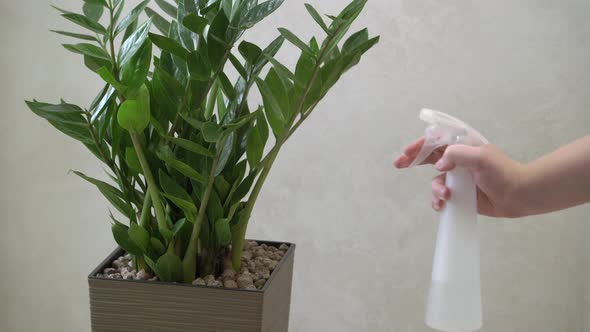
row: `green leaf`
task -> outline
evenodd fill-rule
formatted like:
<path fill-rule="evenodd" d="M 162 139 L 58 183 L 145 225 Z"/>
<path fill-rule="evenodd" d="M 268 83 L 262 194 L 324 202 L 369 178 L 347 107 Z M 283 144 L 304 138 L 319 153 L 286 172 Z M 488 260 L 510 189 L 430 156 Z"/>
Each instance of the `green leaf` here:
<path fill-rule="evenodd" d="M 150 244 L 149 249 L 150 247 L 150 252 L 154 254 L 155 256 L 159 256 L 163 255 L 166 251 L 165 247 L 159 239 L 151 236 L 150 240 Z"/>
<path fill-rule="evenodd" d="M 208 24 L 208 20 L 205 18 L 201 16 L 199 16 L 193 13 L 192 13 L 183 18 L 182 24 L 189 30 L 202 36 L 205 28 Z"/>
<path fill-rule="evenodd" d="M 127 87 L 126 87 L 120 83 L 115 79 L 110 71 L 106 67 L 102 67 L 96 71 L 103 80 L 111 85 L 117 90 L 121 93 L 124 94 L 127 89 Z"/>
<path fill-rule="evenodd" d="M 246 41 L 242 41 L 239 46 L 238 49 L 240 53 L 249 64 L 251 65 L 256 64 L 262 53 L 262 49 L 256 45 L 248 42 Z"/>
<path fill-rule="evenodd" d="M 182 59 L 186 60 L 190 52 L 184 48 L 179 42 L 170 38 L 155 34 L 149 33 L 150 40 L 157 46 L 162 50 L 168 51 L 168 52 L 181 58 Z"/>
<path fill-rule="evenodd" d="M 278 104 L 280 110 L 283 115 L 285 119 L 290 118 L 291 113 L 291 109 L 288 92 L 286 87 L 284 86 L 283 81 L 278 75 L 274 68 L 271 68 L 269 71 L 265 80 L 267 85 Z"/>
<path fill-rule="evenodd" d="M 275 97 L 272 93 L 266 82 L 260 79 L 261 78 L 256 78 L 256 82 L 263 99 L 265 107 L 265 111 L 270 125 L 273 130 L 273 133 L 278 137 L 283 132 L 286 121 L 282 112 L 280 106 Z"/>
<path fill-rule="evenodd" d="M 272 57 L 270 56 L 265 56 L 268 60 L 273 66 L 277 73 L 278 74 L 284 78 L 282 79 L 287 79 L 294 82 L 295 80 L 295 75 L 285 66 Z"/>
<path fill-rule="evenodd" d="M 234 145 L 235 135 L 232 131 L 228 136 L 223 147 L 221 147 L 222 151 L 219 158 L 217 166 L 214 172 L 214 176 L 216 176 L 220 174 L 223 170 L 227 164 L 230 159 Z"/>
<path fill-rule="evenodd" d="M 217 95 L 220 93 L 219 88 L 219 84 L 220 86 L 219 80 L 215 80 L 210 90 L 207 100 L 207 102 L 203 116 L 205 120 L 209 121 L 210 120 L 212 116 L 214 111 L 215 105 L 217 99 Z"/>
<path fill-rule="evenodd" d="M 102 181 L 89 177 L 82 173 L 77 171 L 72 172 L 85 180 L 96 186 L 106 199 L 120 212 L 126 217 L 131 218 L 135 214 L 130 204 L 125 201 L 123 193 L 106 182 Z"/>
<path fill-rule="evenodd" d="M 168 34 L 170 30 L 170 22 L 168 21 L 156 12 L 150 8 L 146 6 L 145 11 L 146 15 L 151 18 L 154 25 L 159 31 L 165 35 L 169 35 Z"/>
<path fill-rule="evenodd" d="M 176 17 L 177 11 L 176 6 L 173 5 L 164 0 L 155 0 L 159 7 L 167 14 L 174 18 Z"/>
<path fill-rule="evenodd" d="M 187 63 L 189 71 L 191 78 L 200 81 L 208 81 L 210 78 L 211 69 L 207 64 L 203 56 L 197 51 L 192 51 L 188 56 Z"/>
<path fill-rule="evenodd" d="M 233 100 L 235 98 L 236 94 L 232 84 L 227 76 L 224 72 L 221 72 L 218 77 L 220 84 L 221 82 L 221 87 L 224 93 L 227 97 L 229 100 Z"/>
<path fill-rule="evenodd" d="M 74 33 L 65 31 L 51 30 L 49 31 L 66 36 L 80 39 L 84 40 L 93 41 L 97 41 L 97 38 L 93 36 L 84 34 Z"/>
<path fill-rule="evenodd" d="M 330 34 L 330 32 L 326 24 L 323 20 L 321 16 L 317 11 L 311 4 L 307 3 L 306 2 L 305 6 L 307 10 L 312 17 L 324 31 L 328 34 Z"/>
<path fill-rule="evenodd" d="M 86 3 L 97 5 L 100 5 L 104 7 L 108 7 L 106 0 L 84 0 L 85 4 Z"/>
<path fill-rule="evenodd" d="M 232 204 L 237 203 L 249 193 L 253 183 L 257 175 L 257 172 L 251 172 L 238 187 L 235 192 L 232 199 Z"/>
<path fill-rule="evenodd" d="M 140 256 L 143 255 L 143 250 L 133 242 L 129 236 L 127 227 L 121 224 L 114 223 L 111 228 L 114 238 L 118 245 L 127 252 L 132 255 Z"/>
<path fill-rule="evenodd" d="M 262 140 L 262 145 L 265 146 L 269 137 L 269 133 L 268 124 L 266 120 L 265 116 L 263 112 L 256 112 L 258 113 L 256 126 L 258 129 L 258 131 Z"/>
<path fill-rule="evenodd" d="M 184 120 L 192 127 L 200 131 L 202 131 L 204 126 L 204 122 L 197 120 L 185 114 L 181 113 L 180 115 L 183 120 Z"/>
<path fill-rule="evenodd" d="M 84 43 L 78 44 L 63 44 L 63 47 L 72 52 L 89 56 L 100 59 L 105 60 L 110 62 L 111 59 L 108 53 L 101 48 L 92 44 Z"/>
<path fill-rule="evenodd" d="M 118 124 L 123 128 L 133 133 L 140 133 L 149 125 L 150 119 L 150 112 L 149 91 L 145 85 L 142 85 L 140 89 L 136 100 L 132 99 L 128 99 L 123 102 L 119 108 L 117 115 Z"/>
<path fill-rule="evenodd" d="M 93 145 L 94 141 L 91 136 L 87 122 L 83 115 L 83 110 L 75 105 L 63 104 L 54 105 L 35 101 L 26 101 L 27 106 L 37 115 L 45 119 L 58 130 L 71 137 L 85 144 Z"/>
<path fill-rule="evenodd" d="M 161 170 L 159 170 L 159 178 L 161 187 L 165 194 L 163 195 L 167 198 L 173 203 L 180 208 L 185 212 L 186 217 L 191 219 L 195 216 L 197 212 L 197 208 L 193 202 L 189 194 L 179 185 L 174 180 Z"/>
<path fill-rule="evenodd" d="M 251 130 L 247 140 L 246 153 L 247 151 L 247 159 L 249 163 L 251 168 L 256 169 L 263 155 L 264 147 L 259 129 L 255 125 L 254 128 Z"/>
<path fill-rule="evenodd" d="M 97 33 L 102 35 L 106 34 L 107 30 L 101 24 L 90 19 L 82 15 L 74 13 L 66 12 L 62 16 L 67 19 L 76 24 Z"/>
<path fill-rule="evenodd" d="M 166 253 L 157 260 L 156 267 L 158 275 L 161 281 L 168 282 L 176 282 L 181 281 L 182 277 L 182 264 L 181 259 L 177 256 L 170 253 Z"/>
<path fill-rule="evenodd" d="M 150 234 L 146 229 L 139 225 L 135 223 L 131 223 L 128 232 L 129 238 L 142 252 L 142 254 L 147 252 L 148 247 L 150 243 Z"/>
<path fill-rule="evenodd" d="M 96 72 L 101 68 L 103 67 L 108 68 L 106 67 L 111 68 L 112 66 L 111 62 L 103 59 L 100 59 L 85 55 L 84 58 L 84 63 L 86 67 L 92 71 Z"/>
<path fill-rule="evenodd" d="M 160 276 L 159 275 L 156 263 L 149 257 L 147 256 L 145 256 L 143 257 L 150 269 L 158 276 Z M 162 254 L 165 253 L 165 246 Z M 161 254 L 160 255 L 156 255 L 156 256 L 160 256 Z"/>
<path fill-rule="evenodd" d="M 202 133 L 204 138 L 206 142 L 214 143 L 218 141 L 222 134 L 222 132 L 221 127 L 216 123 L 211 121 L 209 122 L 205 122 L 203 125 Z"/>
<path fill-rule="evenodd" d="M 305 53 L 302 53 L 297 63 L 295 73 L 295 82 L 298 87 L 302 89 L 306 86 L 311 79 L 314 69 L 315 63 L 312 57 Z"/>
<path fill-rule="evenodd" d="M 144 10 L 149 2 L 149 0 L 145 0 L 131 10 L 118 24 L 114 32 L 115 36 L 126 29 L 127 27 L 135 21 Z"/>
<path fill-rule="evenodd" d="M 215 223 L 214 230 L 218 245 L 223 246 L 221 247 L 228 245 L 231 241 L 231 233 L 229 224 L 229 220 L 226 218 L 221 218 L 223 219 L 218 219 Z"/>
<path fill-rule="evenodd" d="M 125 66 L 136 54 L 140 48 L 145 46 L 144 44 L 147 38 L 149 31 L 151 27 L 151 20 L 148 20 L 138 28 L 134 33 L 129 36 L 121 46 L 118 55 L 118 62 L 120 66 Z"/>
<path fill-rule="evenodd" d="M 311 56 L 314 56 L 313 50 L 304 42 L 300 39 L 297 36 L 287 29 L 283 28 L 278 29 L 282 36 L 305 53 Z"/>
<path fill-rule="evenodd" d="M 162 109 L 175 116 L 181 99 L 184 94 L 181 84 L 171 75 L 164 71 L 160 68 L 156 68 L 152 81 L 152 88 L 154 97 Z"/>
<path fill-rule="evenodd" d="M 237 70 L 241 77 L 242 77 L 245 79 L 249 78 L 248 77 L 248 74 L 246 70 L 239 60 L 234 55 L 230 53 L 230 55 L 229 59 L 232 64 L 236 70 Z"/>
<path fill-rule="evenodd" d="M 259 22 L 272 13 L 281 6 L 284 0 L 270 0 L 255 6 L 244 13 L 240 20 L 240 24 L 239 25 L 241 29 L 247 29 L 252 27 Z"/>
<path fill-rule="evenodd" d="M 219 11 L 215 17 L 209 28 L 207 38 L 207 42 L 208 58 L 211 65 L 213 71 L 217 70 L 222 64 L 226 50 L 225 38 L 229 23 L 228 19 L 225 15 L 223 11 Z"/>
<path fill-rule="evenodd" d="M 143 174 L 143 170 L 139 161 L 139 159 L 135 150 L 133 147 L 126 147 L 125 150 L 125 160 L 130 169 L 140 174 Z"/>
<path fill-rule="evenodd" d="M 243 116 L 227 124 L 223 125 L 223 129 L 227 132 L 228 131 L 234 131 L 241 128 L 242 127 L 247 124 L 254 119 L 259 115 L 259 111 L 256 111 Z"/>
<path fill-rule="evenodd" d="M 121 66 L 121 72 L 120 77 L 121 83 L 128 87 L 132 92 L 144 84 L 145 81 L 148 74 L 151 63 L 152 49 L 152 44 L 147 40 L 145 40 L 134 56 L 131 57 L 128 62 L 127 62 Z"/>
<path fill-rule="evenodd" d="M 351 35 L 345 42 L 342 47 L 342 53 L 349 53 L 353 51 L 358 47 L 368 41 L 369 37 L 368 30 L 369 29 L 365 28 Z"/>
<path fill-rule="evenodd" d="M 83 11 L 85 16 L 94 21 L 98 22 L 102 15 L 105 7 L 101 4 L 98 4 L 86 1 L 83 6 Z"/>
<path fill-rule="evenodd" d="M 201 155 L 212 158 L 214 154 L 209 151 L 209 150 L 195 142 L 186 139 L 167 136 L 166 139 L 175 144 L 187 150 L 188 151 Z"/>
<path fill-rule="evenodd" d="M 175 237 L 183 227 L 187 224 L 187 220 L 186 218 L 182 218 L 175 223 L 173 228 L 172 231 L 174 235 Z M 188 223 L 190 223 L 189 221 Z"/>
<path fill-rule="evenodd" d="M 217 106 L 218 114 L 221 119 L 223 119 L 228 110 L 222 93 L 218 93 L 217 98 Z"/>
<path fill-rule="evenodd" d="M 158 157 L 164 161 L 166 165 L 176 170 L 186 176 L 200 183 L 204 183 L 205 179 L 200 173 L 187 164 L 176 159 L 170 157 L 166 157 L 159 155 Z"/>

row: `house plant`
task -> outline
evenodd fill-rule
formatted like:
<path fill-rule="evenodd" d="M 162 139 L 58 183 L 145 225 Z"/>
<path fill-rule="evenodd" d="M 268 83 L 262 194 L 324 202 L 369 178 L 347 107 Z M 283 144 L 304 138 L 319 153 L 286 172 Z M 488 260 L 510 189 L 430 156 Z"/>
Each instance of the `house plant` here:
<path fill-rule="evenodd" d="M 261 189 L 281 148 L 343 74 L 359 62 L 363 54 L 378 42 L 379 37 L 370 38 L 367 29 L 348 34 L 349 28 L 365 6 L 367 0 L 354 0 L 337 15 L 322 17 L 312 5 L 305 5 L 311 17 L 323 30 L 323 37 L 305 42 L 286 28 L 278 28 L 278 37 L 263 48 L 243 39 L 245 32 L 281 6 L 284 0 L 270 0 L 260 3 L 256 0 L 155 0 L 158 10 L 151 9 L 149 0 L 143 1 L 124 14 L 125 0 L 84 0 L 81 14 L 58 8 L 63 17 L 89 32 L 83 33 L 60 31 L 54 32 L 83 41 L 75 44 L 63 44 L 66 49 L 82 55 L 85 65 L 106 83 L 87 109 L 63 101 L 53 104 L 33 100 L 25 102 L 33 112 L 67 135 L 81 142 L 103 163 L 111 183 L 96 179 L 79 172 L 73 172 L 96 186 L 121 216 L 111 216 L 113 236 L 120 248 L 91 275 L 91 304 L 94 296 L 104 296 L 97 289 L 147 287 L 145 292 L 175 292 L 173 286 L 183 286 L 180 294 L 211 290 L 200 286 L 210 275 L 211 286 L 250 288 L 252 294 L 270 294 L 272 275 L 279 275 L 281 264 L 285 265 L 284 288 L 289 287 L 289 294 L 281 294 L 288 304 L 294 246 L 246 241 L 245 236 L 250 217 Z M 301 51 L 295 70 L 289 69 L 274 57 L 286 40 Z M 274 257 L 276 263 L 264 261 L 267 275 L 256 286 L 242 275 L 252 273 L 251 260 Z M 127 252 L 130 262 L 125 271 L 130 277 L 101 272 L 124 259 Z M 247 102 L 249 93 L 255 90 L 262 96 L 263 104 L 255 107 Z M 112 278 L 145 279 L 155 275 L 160 282 L 117 280 Z M 93 328 L 97 330 L 99 317 L 93 313 Z M 233 83 L 230 71 L 238 72 Z M 251 257 L 252 247 L 260 254 Z M 194 298 L 203 293 L 190 293 Z"/>

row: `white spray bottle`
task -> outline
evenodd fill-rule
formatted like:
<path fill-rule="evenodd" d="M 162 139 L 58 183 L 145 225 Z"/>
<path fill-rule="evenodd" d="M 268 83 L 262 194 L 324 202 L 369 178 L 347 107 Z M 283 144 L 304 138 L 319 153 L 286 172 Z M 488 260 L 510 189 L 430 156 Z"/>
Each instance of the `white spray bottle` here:
<path fill-rule="evenodd" d="M 426 315 L 426 324 L 432 328 L 448 332 L 465 332 L 479 330 L 482 325 L 482 313 L 480 275 L 480 253 L 477 217 L 476 188 L 471 174 L 464 168 L 457 167 L 446 174 L 446 186 L 451 190 L 451 197 L 445 204 L 440 216 Z M 462 121 L 441 112 L 423 109 L 420 114 L 421 119 L 431 125 L 426 130 L 426 141 L 411 166 L 419 165 L 436 149 L 443 146 L 457 144 L 477 146 L 489 143 L 481 134 Z"/>

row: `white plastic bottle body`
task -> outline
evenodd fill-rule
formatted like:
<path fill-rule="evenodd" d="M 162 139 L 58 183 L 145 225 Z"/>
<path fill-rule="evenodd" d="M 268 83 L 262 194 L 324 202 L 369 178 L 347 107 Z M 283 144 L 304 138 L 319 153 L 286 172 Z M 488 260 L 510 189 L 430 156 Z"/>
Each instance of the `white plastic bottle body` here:
<path fill-rule="evenodd" d="M 429 327 L 442 331 L 453 332 L 461 332 L 476 331 L 482 327 L 482 309 L 481 300 L 479 238 L 477 219 L 476 188 L 471 175 L 466 169 L 457 168 L 447 173 L 446 186 L 451 190 L 451 198 L 445 203 L 445 207 L 441 212 L 433 264 L 432 277 L 426 313 L 426 322 Z"/>

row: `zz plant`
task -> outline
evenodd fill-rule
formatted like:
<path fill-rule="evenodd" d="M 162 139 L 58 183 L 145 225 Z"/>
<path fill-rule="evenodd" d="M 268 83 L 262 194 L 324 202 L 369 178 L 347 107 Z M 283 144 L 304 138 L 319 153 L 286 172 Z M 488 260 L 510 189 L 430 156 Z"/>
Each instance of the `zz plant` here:
<path fill-rule="evenodd" d="M 115 186 L 79 172 L 73 172 L 95 186 L 128 222 L 128 226 L 111 215 L 113 236 L 119 246 L 131 254 L 137 267 L 153 271 L 161 280 L 190 283 L 199 275 L 214 273 L 227 268 L 240 269 L 245 234 L 255 203 L 281 148 L 313 111 L 317 105 L 344 73 L 359 62 L 362 55 L 378 42 L 379 37 L 370 38 L 366 28 L 348 35 L 349 28 L 364 8 L 367 0 L 354 0 L 337 15 L 323 17 L 309 4 L 305 5 L 310 15 L 323 31 L 323 40 L 314 37 L 307 43 L 285 28 L 280 27 L 278 37 L 264 48 L 242 39 L 244 33 L 280 7 L 284 0 L 198 0 L 154 1 L 161 9 L 157 12 L 149 7 L 149 0 L 145 0 L 123 15 L 125 0 L 84 0 L 82 15 L 57 8 L 64 18 L 85 29 L 87 33 L 53 31 L 83 42 L 62 45 L 68 50 L 82 55 L 85 65 L 104 81 L 105 85 L 87 109 L 62 101 L 55 105 L 34 100 L 25 102 L 33 112 L 67 135 L 81 142 L 103 163 Z M 302 52 L 293 71 L 274 58 L 285 41 L 295 46 Z M 254 87 L 260 92 L 264 104 L 251 109 L 247 98 Z"/>

